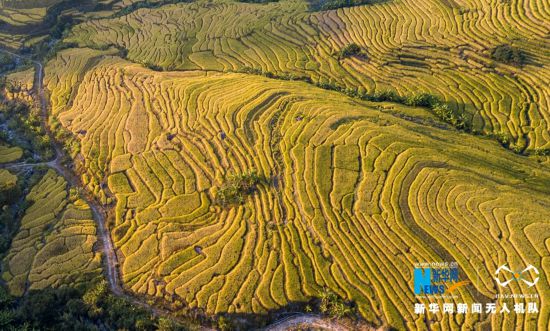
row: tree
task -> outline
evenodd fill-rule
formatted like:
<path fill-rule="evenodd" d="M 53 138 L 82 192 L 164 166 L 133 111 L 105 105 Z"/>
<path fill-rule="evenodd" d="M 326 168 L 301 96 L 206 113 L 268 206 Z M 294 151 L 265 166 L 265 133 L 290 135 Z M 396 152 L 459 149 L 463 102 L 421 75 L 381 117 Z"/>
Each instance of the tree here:
<path fill-rule="evenodd" d="M 352 315 L 353 311 L 352 307 L 335 293 L 328 288 L 324 288 L 320 295 L 321 301 L 319 308 L 320 312 L 334 318 L 340 318 Z"/>
<path fill-rule="evenodd" d="M 351 43 L 342 48 L 339 53 L 339 57 L 341 58 L 345 58 L 353 56 L 366 55 L 362 50 L 360 46 L 354 43 Z"/>
<path fill-rule="evenodd" d="M 247 172 L 229 176 L 221 186 L 216 194 L 215 200 L 216 204 L 226 207 L 231 205 L 242 204 L 246 196 L 255 192 L 258 184 L 260 183 L 261 179 L 254 169 Z"/>
<path fill-rule="evenodd" d="M 495 60 L 503 63 L 515 65 L 520 66 L 524 64 L 526 59 L 524 52 L 520 49 L 516 47 L 512 46 L 508 44 L 501 44 L 492 49 L 491 53 L 491 57 Z"/>

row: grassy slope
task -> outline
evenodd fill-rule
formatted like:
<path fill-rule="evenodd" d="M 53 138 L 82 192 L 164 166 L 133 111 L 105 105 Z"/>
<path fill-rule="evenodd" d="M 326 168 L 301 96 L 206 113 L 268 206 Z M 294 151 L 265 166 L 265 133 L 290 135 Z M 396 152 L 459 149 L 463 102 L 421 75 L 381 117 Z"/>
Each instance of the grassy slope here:
<path fill-rule="evenodd" d="M 548 82 L 550 75 L 547 64 L 549 51 L 547 40 L 549 8 L 533 0 L 507 3 L 485 0 L 462 2 L 456 6 L 437 0 L 403 0 L 317 13 L 308 13 L 303 2 L 289 1 L 260 5 L 221 1 L 174 5 L 152 10 L 142 9 L 121 18 L 93 21 L 77 26 L 68 40 L 87 45 L 113 44 L 129 49 L 128 58 L 135 61 L 167 68 L 221 70 L 236 70 L 249 67 L 275 72 L 291 72 L 312 77 L 314 81 L 332 82 L 369 91 L 391 89 L 406 94 L 422 91 L 437 94 L 471 117 L 477 131 L 509 134 L 520 149 L 550 148 Z M 527 52 L 528 62 L 522 69 L 495 62 L 489 58 L 490 49 L 501 43 L 512 43 Z M 350 42 L 360 45 L 369 56 L 340 59 L 334 54 Z"/>
<path fill-rule="evenodd" d="M 21 158 L 21 157 L 23 153 L 22 149 L 18 147 L 11 147 L 0 144 L 0 163 L 8 163 L 16 161 Z"/>
<path fill-rule="evenodd" d="M 209 312 L 260 313 L 315 296 L 324 286 L 357 303 L 361 314 L 374 323 L 386 322 L 396 328 L 426 328 L 425 321 L 414 316 L 411 265 L 417 261 L 456 260 L 475 287 L 461 288 L 457 302 L 489 301 L 496 292 L 491 275 L 500 264 L 523 265 L 530 262 L 542 271 L 536 289 L 544 303 L 548 298 L 548 256 L 547 251 L 550 175 L 546 167 L 504 150 L 491 140 L 427 126 L 404 120 L 379 109 L 379 104 L 360 102 L 298 82 L 287 82 L 241 74 L 156 72 L 94 50 L 65 50 L 46 66 L 46 80 L 57 119 L 80 139 L 84 183 L 106 202 L 110 192 L 116 197 L 115 222 L 111 234 L 123 258 L 120 268 L 124 283 L 134 292 L 172 299 L 174 295 Z M 259 192 L 242 205 L 225 211 L 210 203 L 225 175 L 254 168 L 266 178 L 278 178 L 260 186 Z M 528 315 L 514 319 L 497 314 L 491 319 L 492 327 L 547 328 L 548 307 L 544 307 L 538 318 Z M 427 317 L 443 328 L 467 328 L 476 322 L 475 315 L 453 321 L 440 315 Z M 395 112 L 409 112 L 399 105 L 384 104 Z M 515 293 L 528 292 L 523 286 L 513 285 Z M 55 101 L 65 99 L 72 95 L 70 103 Z M 75 78 L 78 84 L 66 84 Z"/>
<path fill-rule="evenodd" d="M 51 169 L 28 193 L 25 200 L 31 205 L 25 211 L 20 227 L 3 262 L 3 272 L 2 277 L 12 294 L 18 296 L 24 294 L 27 290 L 66 285 L 76 285 L 98 277 L 101 271 L 99 254 L 94 251 L 93 247 L 96 243 L 95 226 L 88 206 L 83 201 L 78 199 L 69 201 L 66 184 L 63 178 L 59 176 Z"/>

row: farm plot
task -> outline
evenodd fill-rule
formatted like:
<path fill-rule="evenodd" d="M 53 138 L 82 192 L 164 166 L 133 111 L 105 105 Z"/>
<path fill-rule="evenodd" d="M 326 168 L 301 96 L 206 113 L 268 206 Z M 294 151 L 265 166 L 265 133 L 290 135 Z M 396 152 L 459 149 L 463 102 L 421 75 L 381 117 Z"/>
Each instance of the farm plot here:
<path fill-rule="evenodd" d="M 84 184 L 101 199 L 116 202 L 114 223 L 110 231 L 119 256 L 121 277 L 125 287 L 134 293 L 172 300 L 178 299 L 212 313 L 261 313 L 318 296 L 325 287 L 356 303 L 360 313 L 371 322 L 401 329 L 427 328 L 426 320 L 413 313 L 412 266 L 417 261 L 458 260 L 464 276 L 475 283 L 459 289 L 457 302 L 485 302 L 499 291 L 490 280 L 500 264 L 528 261 L 542 271 L 536 290 L 544 303 L 548 298 L 548 255 L 545 241 L 548 237 L 550 173 L 544 166 L 506 151 L 490 140 L 424 125 L 379 110 L 379 104 L 358 101 L 299 82 L 279 81 L 252 75 L 198 71 L 180 72 L 156 72 L 113 56 L 104 56 L 89 67 L 75 65 L 88 62 L 90 50 L 64 50 L 46 66 L 46 80 L 54 101 L 58 99 L 57 90 L 74 97 L 56 112 L 56 119 L 80 140 Z M 229 175 L 245 173 L 254 169 L 263 180 L 244 203 L 224 208 L 215 203 L 217 192 Z M 493 326 L 508 325 L 519 328 L 548 329 L 548 307 L 543 307 L 538 319 L 529 316 L 514 318 L 497 314 L 489 321 Z M 430 328 L 469 329 L 480 321 L 473 314 L 463 319 L 429 313 Z M 68 68 L 74 68 L 79 83 L 60 89 Z M 398 105 L 384 104 L 395 112 L 408 112 Z M 517 294 L 527 290 L 517 284 Z"/>
<path fill-rule="evenodd" d="M 33 0 L 2 0 L 0 3 L 0 44 L 9 48 L 16 49 L 23 45 L 28 38 L 30 34 L 37 32 L 32 30 L 39 29 L 47 15 L 47 9 L 62 2 L 62 0 L 47 0 L 43 1 Z"/>
<path fill-rule="evenodd" d="M 515 149 L 531 151 L 550 148 L 550 94 L 548 90 L 550 75 L 548 66 L 550 50 L 547 37 L 550 26 L 548 7 L 535 0 L 512 2 L 479 0 L 456 3 L 437 0 L 421 0 L 385 1 L 378 4 L 314 13 L 307 12 L 305 3 L 292 1 L 264 4 L 246 4 L 223 0 L 166 6 L 156 9 L 141 9 L 123 17 L 90 21 L 75 27 L 67 41 L 96 46 L 117 45 L 128 50 L 128 59 L 158 68 L 234 71 L 249 68 L 275 73 L 290 73 L 311 78 L 314 82 L 340 85 L 371 92 L 389 89 L 404 95 L 420 92 L 428 92 L 439 96 L 470 118 L 476 131 L 509 136 Z M 501 44 L 512 44 L 525 52 L 526 60 L 521 68 L 491 59 L 491 50 Z M 345 45 L 357 44 L 365 55 L 344 57 L 338 55 Z"/>
<path fill-rule="evenodd" d="M 77 198 L 68 196 L 66 181 L 50 169 L 32 189 L 26 197 L 26 201 L 30 204 L 22 218 L 20 227 L 3 262 L 3 272 L 2 277 L 12 294 L 19 296 L 29 290 L 66 285 L 71 286 L 99 277 L 101 273 L 101 256 L 93 249 L 97 241 L 96 230 L 90 209 L 84 201 Z"/>
<path fill-rule="evenodd" d="M 0 164 L 3 163 L 8 163 L 16 161 L 21 158 L 23 154 L 23 150 L 21 148 L 17 147 L 11 147 L 1 144 L 0 145 Z"/>
<path fill-rule="evenodd" d="M 13 174 L 7 170 L 3 169 L 0 169 L 0 192 L 7 190 L 14 187 L 16 184 L 17 180 L 17 176 Z"/>
<path fill-rule="evenodd" d="M 81 0 L 77 1 L 63 0 L 0 0 L 0 44 L 5 48 L 10 48 L 14 50 L 26 47 L 30 48 L 38 44 L 47 38 L 53 36 L 56 40 L 61 33 L 60 26 L 68 21 L 68 17 L 72 20 L 84 20 L 88 18 L 96 18 L 112 16 L 116 12 L 137 0 Z"/>
<path fill-rule="evenodd" d="M 15 26 L 24 26 L 28 24 L 39 23 L 44 19 L 48 8 L 62 1 L 60 0 L 48 0 L 44 1 L 28 0 L 2 0 L 0 3 L 0 20 L 5 23 Z"/>
<path fill-rule="evenodd" d="M 4 90 L 5 96 L 7 100 L 18 100 L 26 102 L 28 104 L 34 104 L 34 92 L 33 88 L 34 78 L 35 71 L 33 67 L 28 69 L 14 72 L 6 75 L 6 87 Z"/>

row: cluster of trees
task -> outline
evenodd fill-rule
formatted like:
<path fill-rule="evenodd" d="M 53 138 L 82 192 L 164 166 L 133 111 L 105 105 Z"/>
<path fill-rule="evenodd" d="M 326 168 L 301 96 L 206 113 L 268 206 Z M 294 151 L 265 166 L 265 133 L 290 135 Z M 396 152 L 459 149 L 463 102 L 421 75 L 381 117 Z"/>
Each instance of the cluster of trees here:
<path fill-rule="evenodd" d="M 284 72 L 280 72 L 276 73 L 271 71 L 263 71 L 262 69 L 245 66 L 236 72 L 263 76 L 269 78 L 285 80 L 292 81 L 303 81 L 309 83 L 313 82 L 309 76 L 302 75 L 298 75 L 294 73 Z"/>
<path fill-rule="evenodd" d="M 59 121 L 56 117 L 51 117 L 50 122 L 50 128 L 51 132 L 55 134 L 55 140 L 62 143 L 64 149 L 70 157 L 74 159 L 80 151 L 81 145 L 80 147 L 80 142 L 70 131 L 63 127 Z"/>
<path fill-rule="evenodd" d="M 451 108 L 436 96 L 426 93 L 421 93 L 405 96 L 401 96 L 391 90 L 378 91 L 371 94 L 351 88 L 346 88 L 330 82 L 319 82 L 315 85 L 324 89 L 338 91 L 351 97 L 369 101 L 380 102 L 393 102 L 403 104 L 408 106 L 425 107 L 431 110 L 433 114 L 437 116 L 441 120 L 460 130 L 467 132 L 472 132 L 472 126 L 471 121 L 465 114 Z"/>
<path fill-rule="evenodd" d="M 351 43 L 342 48 L 338 54 L 339 59 L 346 58 L 353 56 L 359 56 L 366 57 L 366 53 L 362 50 L 360 46 L 354 43 Z"/>
<path fill-rule="evenodd" d="M 256 191 L 257 185 L 261 182 L 261 178 L 254 169 L 244 173 L 232 175 L 230 175 L 220 187 L 216 194 L 215 203 L 224 207 L 243 203 L 246 196 L 250 195 Z"/>
<path fill-rule="evenodd" d="M 520 49 L 518 47 L 512 46 L 508 44 L 502 44 L 497 46 L 491 50 L 491 58 L 496 61 L 504 63 L 513 65 L 520 66 L 524 64 L 526 59 L 525 53 Z"/>
<path fill-rule="evenodd" d="M 0 134 L 0 140 L 8 143 L 12 145 L 17 145 L 22 147 L 27 151 L 32 151 L 40 156 L 42 160 L 51 159 L 54 154 L 51 145 L 50 139 L 41 124 L 41 118 L 40 109 L 36 107 L 32 107 L 28 104 L 22 101 L 16 100 L 7 100 L 0 94 L 0 123 L 5 123 L 7 127 L 14 135 L 9 135 L 4 130 Z M 6 81 L 0 82 L 0 90 L 6 87 Z"/>
<path fill-rule="evenodd" d="M 273 2 L 277 2 L 280 0 L 239 0 L 240 2 L 247 3 L 266 3 Z"/>
<path fill-rule="evenodd" d="M 329 0 L 325 1 L 321 0 L 313 7 L 319 10 L 332 10 L 340 8 L 351 7 L 355 6 L 372 4 L 380 1 L 375 0 Z"/>
<path fill-rule="evenodd" d="M 16 184 L 14 186 L 1 189 L 0 192 L 0 257 L 4 256 L 10 246 L 12 229 L 14 227 L 13 220 L 15 219 L 18 212 L 18 207 L 17 202 L 21 199 L 22 195 L 21 185 Z"/>
<path fill-rule="evenodd" d="M 356 313 L 355 308 L 352 303 L 344 300 L 331 290 L 325 288 L 321 293 L 320 297 L 319 310 L 321 313 L 333 318 L 352 317 Z"/>
<path fill-rule="evenodd" d="M 10 185 L 6 185 L 0 184 L 0 209 L 4 206 L 12 204 L 16 202 L 21 195 L 21 187 L 15 183 L 10 183 Z"/>
<path fill-rule="evenodd" d="M 123 298 L 115 296 L 109 292 L 108 285 L 104 280 L 88 288 L 78 288 L 64 287 L 30 291 L 27 295 L 21 298 L 15 298 L 9 295 L 5 288 L 0 287 L 0 329 L 5 330 L 81 330 L 85 331 L 106 330 L 159 330 L 163 331 L 184 330 L 182 326 L 169 319 L 155 317 L 148 312 L 133 305 Z"/>
<path fill-rule="evenodd" d="M 110 17 L 114 18 L 124 16 L 129 14 L 136 10 L 143 8 L 157 8 L 165 5 L 185 2 L 189 2 L 189 0 L 160 0 L 156 1 L 141 1 L 135 2 L 127 6 L 115 13 Z"/>
<path fill-rule="evenodd" d="M 8 54 L 4 53 L 0 53 L 0 73 L 6 72 L 12 70 L 16 67 L 17 63 L 15 58 Z"/>

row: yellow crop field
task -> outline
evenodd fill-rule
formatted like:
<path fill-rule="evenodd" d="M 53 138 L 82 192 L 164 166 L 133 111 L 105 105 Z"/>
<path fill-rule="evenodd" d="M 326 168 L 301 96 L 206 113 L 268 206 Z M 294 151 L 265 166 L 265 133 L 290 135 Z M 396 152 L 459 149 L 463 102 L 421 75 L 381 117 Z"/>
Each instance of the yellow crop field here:
<path fill-rule="evenodd" d="M 93 221 L 91 212 L 87 204 L 81 200 L 76 198 L 70 201 L 67 192 L 67 184 L 64 179 L 56 174 L 54 170 L 49 170 L 37 184 L 29 192 L 25 200 L 31 205 L 26 209 L 19 228 L 3 261 L 3 272 L 2 277 L 12 294 L 18 296 L 25 294 L 29 290 L 66 285 L 76 285 L 96 279 L 101 275 L 101 261 L 100 254 L 93 249 L 97 242 L 95 225 Z"/>
<path fill-rule="evenodd" d="M 41 29 L 41 25 L 46 17 L 48 9 L 57 4 L 61 3 L 63 0 L 2 0 L 0 3 L 0 26 L 0 45 L 14 49 L 21 47 L 29 39 L 28 35 L 36 32 Z"/>
<path fill-rule="evenodd" d="M 57 3 L 61 2 L 61 0 L 48 0 L 44 1 L 30 0 L 2 0 L 0 3 L 0 20 L 14 26 L 24 26 L 28 24 L 33 24 L 40 23 L 46 14 L 46 10 Z"/>
<path fill-rule="evenodd" d="M 487 325 L 495 329 L 547 330 L 549 326 L 548 247 L 550 212 L 550 168 L 532 158 L 515 155 L 490 138 L 468 134 L 439 123 L 427 109 L 363 101 L 302 82 L 281 80 L 240 73 L 222 72 L 246 66 L 275 71 L 294 71 L 367 89 L 393 88 L 403 93 L 421 90 L 433 91 L 472 114 L 483 130 L 504 129 L 513 134 L 527 129 L 530 148 L 548 146 L 547 90 L 537 89 L 548 76 L 545 66 L 535 75 L 529 64 L 511 76 L 503 72 L 517 70 L 496 64 L 494 72 L 474 68 L 476 51 L 457 48 L 475 27 L 470 23 L 492 9 L 482 1 L 460 1 L 464 12 L 435 2 L 391 1 L 376 5 L 309 14 L 302 3 L 285 2 L 262 5 L 199 2 L 138 10 L 123 18 L 92 21 L 74 27 L 71 40 L 127 46 L 129 59 L 187 70 L 158 72 L 113 55 L 110 50 L 70 49 L 59 52 L 45 67 L 45 85 L 50 93 L 54 117 L 81 142 L 76 160 L 83 184 L 105 204 L 113 202 L 111 234 L 119 262 L 118 269 L 124 288 L 134 294 L 181 301 L 210 313 L 262 314 L 319 296 L 327 289 L 356 304 L 361 316 L 374 325 L 405 329 L 470 329 Z M 412 264 L 438 260 L 457 261 L 471 284 L 457 289 L 452 303 L 491 302 L 499 292 L 492 275 L 500 265 L 530 263 L 540 271 L 540 281 L 529 290 L 518 282 L 509 285 L 516 294 L 536 293 L 540 298 L 540 314 L 450 315 L 439 312 L 419 316 L 408 303 L 414 302 Z M 524 7 L 515 7 L 511 18 L 503 5 L 498 7 L 499 24 L 516 27 L 518 35 L 526 35 L 525 48 L 543 37 L 542 27 L 528 22 L 541 19 L 544 10 L 530 2 L 531 16 L 513 19 Z M 261 178 L 255 191 L 238 204 L 223 206 L 215 202 L 228 177 L 253 171 Z M 367 48 L 372 62 L 365 63 L 358 59 L 333 60 L 332 51 L 353 40 Z M 429 66 L 405 72 L 398 56 L 423 53 Z M 21 292 L 30 268 L 21 268 L 10 275 L 9 286 Z M 44 204 L 56 211 L 65 197 L 61 192 Z M 488 25 L 472 43 L 479 46 L 496 26 Z M 30 266 L 35 248 L 16 250 Z M 385 53 L 397 58 L 383 67 L 375 62 Z M 516 106 L 537 98 L 525 112 L 515 113 Z M 64 186 L 51 173 L 47 186 Z M 428 297 L 420 302 L 444 304 L 442 298 Z M 449 50 L 428 46 L 435 42 L 449 43 Z M 546 54 L 541 50 L 529 55 L 544 61 Z M 429 30 L 422 20 L 429 19 L 433 22 Z"/>
<path fill-rule="evenodd" d="M 0 169 L 0 191 L 2 191 L 8 189 L 16 185 L 17 180 L 17 176 L 13 174 L 7 170 L 3 169 Z"/>
<path fill-rule="evenodd" d="M 34 68 L 29 68 L 29 69 L 12 73 L 6 76 L 7 87 L 5 92 L 6 94 L 6 99 L 11 100 L 21 100 L 29 104 L 33 104 L 34 100 L 33 99 L 33 82 L 35 73 Z"/>
<path fill-rule="evenodd" d="M 8 163 L 16 161 L 22 157 L 23 152 L 21 148 L 17 147 L 9 147 L 5 145 L 0 144 L 0 164 L 3 163 Z"/>
<path fill-rule="evenodd" d="M 384 1 L 370 5 L 319 12 L 307 12 L 305 3 L 300 1 L 283 1 L 265 4 L 250 4 L 222 1 L 198 1 L 187 4 L 169 5 L 154 9 L 141 9 L 122 17 L 90 21 L 75 27 L 67 40 L 90 46 L 116 45 L 127 49 L 129 60 L 168 69 L 196 69 L 212 71 L 232 71 L 252 68 L 275 73 L 289 72 L 310 77 L 314 82 L 333 83 L 370 92 L 391 89 L 402 95 L 427 92 L 440 96 L 454 108 L 465 113 L 472 122 L 475 131 L 509 136 L 515 149 L 533 151 L 550 148 L 550 100 L 548 89 L 550 74 L 548 67 L 550 48 L 548 39 L 550 9 L 543 1 L 531 0 L 519 1 L 481 0 L 466 1 L 414 0 Z M 511 44 L 525 51 L 527 61 L 520 67 L 494 61 L 490 55 L 492 49 L 501 44 Z M 365 56 L 340 57 L 336 55 L 347 44 L 356 44 L 364 51 Z"/>
<path fill-rule="evenodd" d="M 0 300 L 0 329 L 171 330 L 203 328 L 221 330 L 550 330 L 550 2 L 537 0 L 0 0 Z"/>

